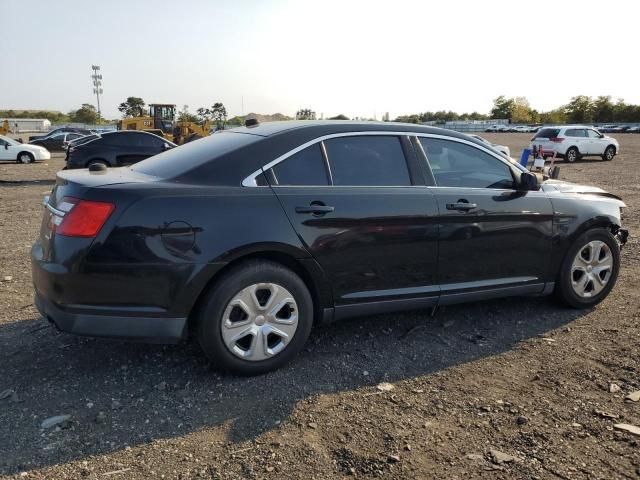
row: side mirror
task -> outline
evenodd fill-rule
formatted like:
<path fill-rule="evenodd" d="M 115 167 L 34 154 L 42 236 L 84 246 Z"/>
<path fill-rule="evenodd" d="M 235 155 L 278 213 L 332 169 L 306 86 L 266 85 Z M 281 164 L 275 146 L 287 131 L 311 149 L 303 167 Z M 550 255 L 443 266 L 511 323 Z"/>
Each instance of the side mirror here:
<path fill-rule="evenodd" d="M 540 185 L 539 178 L 535 173 L 530 172 L 522 172 L 520 177 L 519 188 L 521 190 L 532 191 L 536 191 L 540 189 Z"/>
<path fill-rule="evenodd" d="M 5 144 L 5 150 L 8 150 L 9 146 L 8 144 Z"/>

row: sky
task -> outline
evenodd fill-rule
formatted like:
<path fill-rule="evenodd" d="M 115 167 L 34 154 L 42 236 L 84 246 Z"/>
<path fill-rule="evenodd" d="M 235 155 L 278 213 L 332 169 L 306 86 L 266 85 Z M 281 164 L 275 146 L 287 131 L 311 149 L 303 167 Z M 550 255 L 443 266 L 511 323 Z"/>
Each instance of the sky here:
<path fill-rule="evenodd" d="M 102 114 L 107 118 L 119 118 L 117 106 L 129 96 L 140 96 L 148 103 L 172 103 L 192 110 L 221 101 L 231 116 L 253 112 L 267 114 L 278 112 L 293 116 L 299 108 L 310 108 L 326 118 L 341 113 L 365 118 L 443 110 L 488 113 L 496 96 L 525 96 L 540 112 L 558 107 L 576 95 L 609 95 L 640 105 L 640 67 L 637 56 L 640 3 L 636 0 L 503 0 L 457 0 L 453 1 L 373 0 L 230 0 L 102 0 L 0 0 L 0 109 L 48 109 L 66 112 L 85 103 L 96 103 L 90 79 L 92 64 L 100 65 L 103 78 Z"/>

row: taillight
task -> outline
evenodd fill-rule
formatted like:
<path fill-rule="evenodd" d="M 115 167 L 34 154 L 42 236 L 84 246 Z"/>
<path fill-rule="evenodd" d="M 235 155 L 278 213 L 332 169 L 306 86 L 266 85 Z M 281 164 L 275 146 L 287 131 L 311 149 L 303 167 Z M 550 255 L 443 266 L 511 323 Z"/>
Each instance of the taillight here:
<path fill-rule="evenodd" d="M 64 197 L 54 210 L 52 209 L 51 227 L 56 233 L 64 236 L 92 238 L 96 236 L 115 208 L 114 204 L 106 202 L 100 202 L 84 200 L 71 197 Z"/>
<path fill-rule="evenodd" d="M 549 138 L 549 140 L 554 143 L 561 143 L 564 139 L 565 138 L 559 137 L 553 137 Z"/>

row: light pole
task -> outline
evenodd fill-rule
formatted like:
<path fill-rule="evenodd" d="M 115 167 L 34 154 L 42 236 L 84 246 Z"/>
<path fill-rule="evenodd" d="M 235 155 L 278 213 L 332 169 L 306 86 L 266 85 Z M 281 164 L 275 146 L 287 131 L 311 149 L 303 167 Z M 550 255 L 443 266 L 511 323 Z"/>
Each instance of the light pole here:
<path fill-rule="evenodd" d="M 91 75 L 93 86 L 93 93 L 96 94 L 97 101 L 98 119 L 98 123 L 101 118 L 100 99 L 100 95 L 103 94 L 102 83 L 102 75 L 98 73 L 100 70 L 100 66 L 96 65 L 92 65 L 93 74 Z"/>

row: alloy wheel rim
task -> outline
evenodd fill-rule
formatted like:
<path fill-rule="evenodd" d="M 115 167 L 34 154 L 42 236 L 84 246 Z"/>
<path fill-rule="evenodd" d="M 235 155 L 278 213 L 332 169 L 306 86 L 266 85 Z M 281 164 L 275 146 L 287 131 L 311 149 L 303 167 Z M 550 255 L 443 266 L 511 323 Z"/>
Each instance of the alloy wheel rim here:
<path fill-rule="evenodd" d="M 569 162 L 571 162 L 575 161 L 576 157 L 575 151 L 574 150 L 570 150 L 568 153 L 568 158 Z"/>
<path fill-rule="evenodd" d="M 221 332 L 224 343 L 231 353 L 242 359 L 255 362 L 267 360 L 283 352 L 294 337 L 298 324 L 298 311 L 297 304 L 292 294 L 285 288 L 274 283 L 256 283 L 245 288 L 234 295 L 225 308 L 221 325 Z"/>
<path fill-rule="evenodd" d="M 608 150 L 607 148 L 606 157 L 608 159 L 612 159 L 613 157 L 613 152 L 611 148 L 609 148 Z"/>
<path fill-rule="evenodd" d="M 30 163 L 30 159 L 29 155 L 25 154 L 22 154 L 20 157 L 20 161 L 23 163 Z"/>
<path fill-rule="evenodd" d="M 573 261 L 571 271 L 571 281 L 574 292 L 581 298 L 591 298 L 599 294 L 606 286 L 611 276 L 613 269 L 613 256 L 610 247 L 604 242 L 597 240 L 588 243 L 581 248 L 576 255 Z"/>

